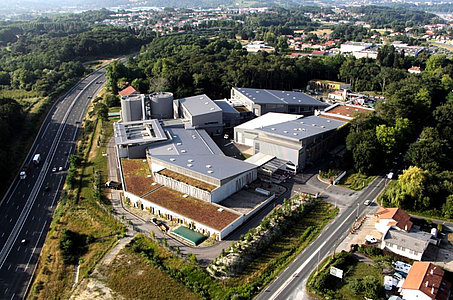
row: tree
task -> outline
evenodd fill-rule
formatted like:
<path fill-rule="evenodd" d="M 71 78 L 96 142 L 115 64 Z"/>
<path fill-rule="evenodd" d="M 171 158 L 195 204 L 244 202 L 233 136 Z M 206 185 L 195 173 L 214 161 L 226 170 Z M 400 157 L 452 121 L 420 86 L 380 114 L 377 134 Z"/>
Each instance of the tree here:
<path fill-rule="evenodd" d="M 96 109 L 98 118 L 102 120 L 103 121 L 108 121 L 108 108 L 104 103 L 100 103 L 100 102 L 96 104 Z"/>
<path fill-rule="evenodd" d="M 446 199 L 446 201 L 444 205 L 442 207 L 442 213 L 445 218 L 449 218 L 449 219 L 453 218 L 453 195 L 449 195 Z"/>
<path fill-rule="evenodd" d="M 450 154 L 452 150 L 447 140 L 443 139 L 435 129 L 431 127 L 425 127 L 416 142 L 412 143 L 409 147 L 405 157 L 406 160 L 413 165 L 434 172 L 438 172 L 442 170 L 453 168 L 453 160 Z"/>

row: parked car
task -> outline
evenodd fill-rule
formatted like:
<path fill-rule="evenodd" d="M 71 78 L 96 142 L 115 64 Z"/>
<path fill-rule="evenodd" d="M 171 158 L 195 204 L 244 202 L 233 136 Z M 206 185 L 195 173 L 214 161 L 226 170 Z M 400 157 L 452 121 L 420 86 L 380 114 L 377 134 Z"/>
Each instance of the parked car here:
<path fill-rule="evenodd" d="M 365 241 L 370 244 L 374 244 L 378 242 L 377 239 L 376 239 L 372 236 L 371 235 L 367 235 L 365 238 Z"/>
<path fill-rule="evenodd" d="M 56 172 L 57 168 L 55 166 L 53 169 L 52 167 L 52 172 Z"/>
<path fill-rule="evenodd" d="M 157 226 L 159 225 L 159 220 L 158 222 L 157 218 L 154 217 L 150 219 L 151 223 Z"/>
<path fill-rule="evenodd" d="M 365 206 L 369 206 L 371 204 L 371 200 L 366 200 L 364 203 Z"/>

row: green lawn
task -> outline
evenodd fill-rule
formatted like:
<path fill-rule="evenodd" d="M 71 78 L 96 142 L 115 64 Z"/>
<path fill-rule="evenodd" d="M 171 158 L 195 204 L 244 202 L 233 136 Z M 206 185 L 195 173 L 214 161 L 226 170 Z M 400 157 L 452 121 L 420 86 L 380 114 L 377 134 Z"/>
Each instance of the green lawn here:
<path fill-rule="evenodd" d="M 356 191 L 360 190 L 367 186 L 376 176 L 368 176 L 363 174 L 357 173 L 350 173 L 348 172 L 340 181 L 339 185 L 343 186 Z"/>
<path fill-rule="evenodd" d="M 194 300 L 201 298 L 193 293 L 177 280 L 175 280 L 159 269 L 147 263 L 139 254 L 135 253 L 129 248 L 124 248 L 110 265 L 100 268 L 100 272 L 106 279 L 106 283 L 111 289 L 127 299 L 181 299 Z"/>
<path fill-rule="evenodd" d="M 383 283 L 383 277 L 381 269 L 377 267 L 368 265 L 367 263 L 358 262 L 353 268 L 349 274 L 345 277 L 343 286 L 336 292 L 344 298 L 342 299 L 355 300 L 364 300 L 364 295 L 360 294 L 353 293 L 347 284 L 354 279 L 361 279 L 368 275 L 374 276 L 380 279 L 381 286 Z"/>

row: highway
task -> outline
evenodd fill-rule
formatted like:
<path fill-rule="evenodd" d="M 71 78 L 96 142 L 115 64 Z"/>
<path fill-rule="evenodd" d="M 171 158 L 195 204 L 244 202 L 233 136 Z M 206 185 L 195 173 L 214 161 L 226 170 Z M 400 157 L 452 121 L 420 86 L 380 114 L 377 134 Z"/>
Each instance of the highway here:
<path fill-rule="evenodd" d="M 377 177 L 372 183 L 360 193 L 346 208 L 341 211 L 339 216 L 331 223 L 327 226 L 314 242 L 309 245 L 273 282 L 258 295 L 257 299 L 262 300 L 276 299 L 281 300 L 298 299 L 302 299 L 306 298 L 304 285 L 309 275 L 326 256 L 333 253 L 334 249 L 347 235 L 353 224 L 357 218 L 377 210 L 377 206 L 374 202 L 370 207 L 363 204 L 367 199 L 375 199 L 385 186 L 385 178 L 381 177 Z"/>
<path fill-rule="evenodd" d="M 95 96 L 105 82 L 105 68 L 101 68 L 85 77 L 65 95 L 59 98 L 49 111 L 29 152 L 24 163 L 31 166 L 25 179 L 15 178 L 0 204 L 0 299 L 24 299 L 31 284 L 39 258 L 53 215 L 67 173 L 69 156 L 73 153 L 82 121 L 91 98 Z M 38 153 L 41 157 L 39 165 L 34 166 L 32 162 L 33 156 Z M 55 173 L 52 168 L 56 168 Z M 57 170 L 62 167 L 61 171 Z"/>

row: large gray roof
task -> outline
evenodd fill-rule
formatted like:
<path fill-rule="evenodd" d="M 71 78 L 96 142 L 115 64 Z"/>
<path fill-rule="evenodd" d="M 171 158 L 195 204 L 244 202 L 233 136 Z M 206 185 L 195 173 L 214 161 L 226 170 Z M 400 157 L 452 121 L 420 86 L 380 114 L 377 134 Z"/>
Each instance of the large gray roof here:
<path fill-rule="evenodd" d="M 406 233 L 406 232 L 394 229 L 389 229 L 385 235 L 383 240 L 386 242 L 412 250 L 421 253 L 425 250 L 429 241 L 431 237 L 430 233 L 419 231 L 421 232 L 412 232 Z"/>
<path fill-rule="evenodd" d="M 302 92 L 287 91 L 273 90 L 262 89 L 246 88 L 234 88 L 253 102 L 257 104 L 277 104 L 300 105 L 325 106 L 329 106 L 328 105 Z"/>
<path fill-rule="evenodd" d="M 182 127 L 165 127 L 164 125 L 163 130 L 170 138 L 163 142 L 151 144 L 148 148 L 148 152 L 151 156 L 160 155 L 184 155 L 207 154 L 225 155 L 220 149 L 203 129 L 186 129 Z"/>
<path fill-rule="evenodd" d="M 338 128 L 345 124 L 346 122 L 324 118 L 316 116 L 311 116 L 307 117 L 271 125 L 263 127 L 255 130 L 260 130 L 272 135 L 278 136 L 282 136 L 288 139 L 300 141 L 309 137 L 317 135 L 321 133 L 330 131 Z"/>
<path fill-rule="evenodd" d="M 220 180 L 228 178 L 256 168 L 257 166 L 243 161 L 226 156 L 211 154 L 193 154 L 191 155 L 158 155 L 152 156 L 152 159 L 160 160 L 194 172 Z"/>
<path fill-rule="evenodd" d="M 202 115 L 203 114 L 222 111 L 218 105 L 207 96 L 204 93 L 203 95 L 199 95 L 185 98 L 178 99 L 178 100 L 182 106 L 183 105 L 192 116 Z"/>

